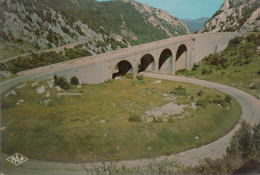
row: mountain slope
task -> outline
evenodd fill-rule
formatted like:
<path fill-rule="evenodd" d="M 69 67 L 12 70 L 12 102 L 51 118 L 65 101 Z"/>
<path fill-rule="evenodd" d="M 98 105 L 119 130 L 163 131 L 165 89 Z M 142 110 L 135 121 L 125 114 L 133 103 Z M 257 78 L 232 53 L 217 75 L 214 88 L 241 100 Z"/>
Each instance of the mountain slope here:
<path fill-rule="evenodd" d="M 209 20 L 209 18 L 207 17 L 200 17 L 202 18 L 194 19 L 182 19 L 182 20 L 187 26 L 191 32 L 195 32 L 201 30 L 204 26 L 207 20 Z"/>
<path fill-rule="evenodd" d="M 202 28 L 202 32 L 211 32 L 228 31 L 247 30 L 251 30 L 260 29 L 260 1 L 258 0 L 225 0 L 224 4 L 222 6 L 205 25 L 203 29 Z"/>
<path fill-rule="evenodd" d="M 52 48 L 79 41 L 91 41 L 93 48 L 98 41 L 103 42 L 114 40 L 121 44 L 113 46 L 108 42 L 105 50 L 116 50 L 121 45 L 125 47 L 138 44 L 145 43 L 170 37 L 190 33 L 187 27 L 183 22 L 160 9 L 152 8 L 145 4 L 138 3 L 133 0 L 119 0 L 103 2 L 98 2 L 94 0 L 4 0 L 1 5 L 0 18 L 0 37 L 3 41 L 21 48 L 27 43 L 31 45 L 32 50 Z M 28 50 L 23 51 L 28 53 Z"/>

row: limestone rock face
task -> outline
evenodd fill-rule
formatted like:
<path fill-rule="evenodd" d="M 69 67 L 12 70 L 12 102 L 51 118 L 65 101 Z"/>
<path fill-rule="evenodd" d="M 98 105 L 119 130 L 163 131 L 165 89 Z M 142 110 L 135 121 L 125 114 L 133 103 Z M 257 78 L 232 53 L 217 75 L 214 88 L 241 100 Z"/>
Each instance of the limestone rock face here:
<path fill-rule="evenodd" d="M 167 12 L 163 10 L 155 8 L 153 8 L 144 3 L 139 3 L 133 0 L 121 0 L 122 2 L 131 4 L 140 14 L 142 14 L 144 19 L 146 23 L 149 23 L 153 25 L 153 27 L 155 27 L 166 32 L 166 33 L 169 37 L 181 35 L 190 33 L 189 29 L 188 28 L 184 22 L 175 17 L 171 15 Z"/>
<path fill-rule="evenodd" d="M 260 1 L 258 0 L 225 0 L 224 4 L 222 6 L 205 25 L 201 32 L 210 32 L 231 31 L 251 31 L 256 29 L 260 30 Z"/>
<path fill-rule="evenodd" d="M 177 18 L 162 10 L 150 7 L 146 4 L 138 3 L 133 0 L 129 0 L 102 2 L 90 0 L 3 0 L 0 3 L 0 40 L 7 42 L 7 44 L 16 46 L 25 49 L 24 45 L 29 43 L 34 47 L 29 50 L 25 50 L 25 53 L 36 51 L 38 49 L 43 49 L 54 48 L 72 43 L 83 42 L 88 43 L 88 49 L 93 54 L 110 51 L 133 45 L 158 40 L 173 36 L 181 35 L 189 33 L 187 26 Z M 106 46 L 103 50 L 99 49 L 104 45 Z"/>

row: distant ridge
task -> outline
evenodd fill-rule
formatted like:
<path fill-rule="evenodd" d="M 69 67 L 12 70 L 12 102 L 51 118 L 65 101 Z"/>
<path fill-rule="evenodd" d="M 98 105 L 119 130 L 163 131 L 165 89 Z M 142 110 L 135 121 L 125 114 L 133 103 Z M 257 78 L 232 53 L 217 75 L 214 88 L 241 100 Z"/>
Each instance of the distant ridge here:
<path fill-rule="evenodd" d="M 202 29 L 206 22 L 207 21 L 211 18 L 209 17 L 200 17 L 202 18 L 194 19 L 182 19 L 182 20 L 187 26 L 192 33 L 198 31 Z"/>

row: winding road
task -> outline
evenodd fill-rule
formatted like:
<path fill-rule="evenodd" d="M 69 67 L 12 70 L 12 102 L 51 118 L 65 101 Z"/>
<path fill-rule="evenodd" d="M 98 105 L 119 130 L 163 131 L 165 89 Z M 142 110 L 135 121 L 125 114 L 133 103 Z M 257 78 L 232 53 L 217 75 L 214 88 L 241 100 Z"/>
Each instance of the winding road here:
<path fill-rule="evenodd" d="M 115 168 L 122 169 L 123 165 L 126 168 L 130 168 L 147 167 L 152 164 L 161 162 L 166 160 L 169 161 L 176 162 L 181 165 L 185 166 L 190 165 L 192 166 L 197 164 L 201 160 L 207 157 L 214 159 L 219 158 L 225 153 L 226 149 L 229 145 L 232 137 L 237 130 L 238 130 L 240 126 L 238 123 L 235 128 L 226 135 L 222 137 L 210 144 L 206 145 L 173 155 L 167 156 L 163 156 L 152 159 L 133 160 L 129 160 L 117 162 L 113 164 Z M 111 162 L 83 163 L 64 163 L 41 161 L 29 159 L 28 161 L 23 164 L 19 166 L 15 166 L 6 161 L 7 155 L 2 154 L 1 159 L 2 168 L 2 172 L 6 175 L 28 175 L 32 174 L 43 175 L 78 175 L 89 174 L 99 167 L 102 167 L 111 165 Z M 258 123 L 260 119 L 260 101 L 251 95 L 241 90 L 229 86 L 211 82 L 191 78 L 168 75 L 149 73 L 143 73 L 144 76 L 160 79 L 167 80 L 189 83 L 200 85 L 206 87 L 215 89 L 221 91 L 234 97 L 240 104 L 242 108 L 242 113 L 241 118 L 245 119 L 253 125 Z M 13 87 L 15 83 L 11 80 L 7 80 L 9 81 L 1 82 L 0 87 L 5 89 Z"/>

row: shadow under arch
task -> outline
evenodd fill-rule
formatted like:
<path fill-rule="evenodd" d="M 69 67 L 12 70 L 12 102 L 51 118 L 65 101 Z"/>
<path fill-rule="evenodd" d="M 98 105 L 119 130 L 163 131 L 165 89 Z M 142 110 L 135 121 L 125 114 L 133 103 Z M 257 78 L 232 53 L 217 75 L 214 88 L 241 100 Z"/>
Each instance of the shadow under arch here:
<path fill-rule="evenodd" d="M 112 77 L 113 79 L 117 77 L 127 75 L 125 74 L 129 73 L 133 74 L 133 68 L 130 62 L 126 60 L 123 60 L 118 63 L 117 64 L 114 69 L 112 75 Z"/>
<path fill-rule="evenodd" d="M 173 59 L 173 55 L 171 50 L 167 48 L 168 49 L 164 49 L 161 54 L 159 60 L 159 72 L 162 73 L 168 74 L 172 74 Z"/>
<path fill-rule="evenodd" d="M 138 72 L 149 71 L 155 71 L 155 61 L 154 57 L 151 54 L 147 54 L 145 55 L 140 59 L 140 63 L 138 67 Z"/>

